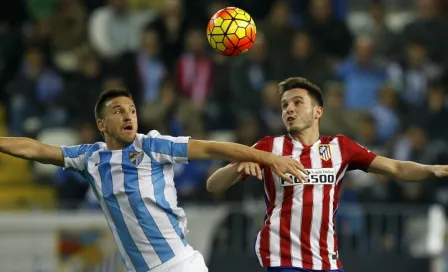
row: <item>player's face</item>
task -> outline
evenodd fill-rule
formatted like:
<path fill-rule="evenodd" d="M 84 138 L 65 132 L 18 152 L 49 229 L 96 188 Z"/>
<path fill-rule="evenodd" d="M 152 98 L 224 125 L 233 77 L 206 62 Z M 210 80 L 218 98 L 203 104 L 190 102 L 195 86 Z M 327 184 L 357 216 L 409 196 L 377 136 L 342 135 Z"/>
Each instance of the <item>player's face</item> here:
<path fill-rule="evenodd" d="M 309 95 L 307 90 L 303 89 L 292 89 L 285 92 L 282 96 L 281 100 L 282 116 L 282 120 L 286 128 L 290 134 L 295 134 L 308 128 L 312 126 L 316 117 L 316 109 L 317 107 Z"/>
<path fill-rule="evenodd" d="M 132 99 L 123 96 L 115 98 L 106 103 L 104 113 L 105 118 L 102 120 L 102 124 L 99 124 L 100 129 L 103 133 L 120 143 L 127 144 L 125 145 L 132 143 L 134 140 L 137 132 L 138 126 L 136 107 Z"/>

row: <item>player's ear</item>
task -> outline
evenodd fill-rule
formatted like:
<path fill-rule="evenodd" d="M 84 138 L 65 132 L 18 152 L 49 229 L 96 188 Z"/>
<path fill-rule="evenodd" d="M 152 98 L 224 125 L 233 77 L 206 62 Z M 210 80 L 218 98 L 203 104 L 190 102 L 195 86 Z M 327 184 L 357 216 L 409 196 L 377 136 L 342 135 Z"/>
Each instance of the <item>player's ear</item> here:
<path fill-rule="evenodd" d="M 315 106 L 315 113 L 314 118 L 318 119 L 322 117 L 323 113 L 323 107 L 319 106 Z"/>
<path fill-rule="evenodd" d="M 97 119 L 97 126 L 101 134 L 103 134 L 105 130 L 105 123 L 103 119 Z"/>

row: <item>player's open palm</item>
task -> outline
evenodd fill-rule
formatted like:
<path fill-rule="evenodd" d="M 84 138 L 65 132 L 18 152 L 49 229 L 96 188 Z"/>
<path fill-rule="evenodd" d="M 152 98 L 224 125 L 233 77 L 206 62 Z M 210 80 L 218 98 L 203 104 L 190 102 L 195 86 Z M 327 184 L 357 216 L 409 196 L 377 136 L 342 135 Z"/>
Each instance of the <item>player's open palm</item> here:
<path fill-rule="evenodd" d="M 288 157 L 276 156 L 274 155 L 270 166 L 273 172 L 284 180 L 293 183 L 292 177 L 291 177 L 286 174 L 290 174 L 296 177 L 298 180 L 303 181 L 307 174 L 307 172 L 303 166 L 298 160 Z"/>
<path fill-rule="evenodd" d="M 434 165 L 433 168 L 433 172 L 435 176 L 439 178 L 448 177 L 448 165 Z"/>

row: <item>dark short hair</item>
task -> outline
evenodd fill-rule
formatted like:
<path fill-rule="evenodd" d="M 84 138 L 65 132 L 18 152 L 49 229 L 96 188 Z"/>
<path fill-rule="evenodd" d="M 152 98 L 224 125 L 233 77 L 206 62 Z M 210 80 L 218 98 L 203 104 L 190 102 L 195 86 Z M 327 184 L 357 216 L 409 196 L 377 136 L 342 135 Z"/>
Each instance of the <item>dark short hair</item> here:
<path fill-rule="evenodd" d="M 278 84 L 278 94 L 280 98 L 286 91 L 287 91 L 298 88 L 307 90 L 309 95 L 316 101 L 318 105 L 322 107 L 324 106 L 323 95 L 321 89 L 315 84 L 304 78 L 300 77 L 292 77 L 283 81 Z"/>
<path fill-rule="evenodd" d="M 96 102 L 94 112 L 95 110 L 95 116 L 96 120 L 105 118 L 104 117 L 104 110 L 106 103 L 115 98 L 120 97 L 127 97 L 133 100 L 131 93 L 128 90 L 119 88 L 116 88 L 112 89 L 108 89 L 101 92 Z"/>

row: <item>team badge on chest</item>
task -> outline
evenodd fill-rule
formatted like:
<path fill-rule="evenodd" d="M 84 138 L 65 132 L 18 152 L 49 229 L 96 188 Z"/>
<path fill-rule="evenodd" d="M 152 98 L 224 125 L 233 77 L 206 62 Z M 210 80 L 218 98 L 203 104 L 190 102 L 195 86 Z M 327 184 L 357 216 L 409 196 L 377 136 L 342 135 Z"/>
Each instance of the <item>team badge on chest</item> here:
<path fill-rule="evenodd" d="M 331 149 L 329 144 L 320 144 L 319 147 L 319 154 L 321 159 L 325 161 L 327 161 L 331 159 Z"/>
<path fill-rule="evenodd" d="M 132 163 L 136 166 L 137 166 L 141 163 L 144 156 L 143 152 L 129 152 L 129 158 Z"/>

